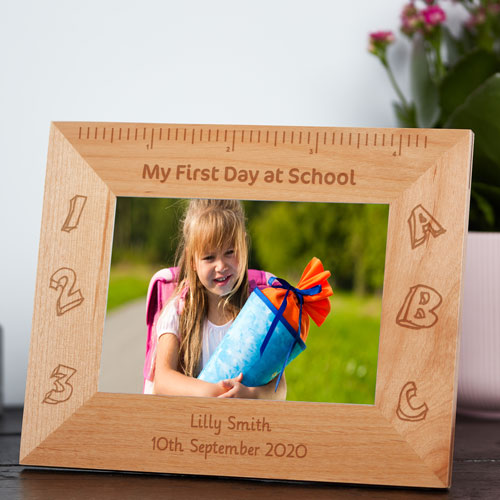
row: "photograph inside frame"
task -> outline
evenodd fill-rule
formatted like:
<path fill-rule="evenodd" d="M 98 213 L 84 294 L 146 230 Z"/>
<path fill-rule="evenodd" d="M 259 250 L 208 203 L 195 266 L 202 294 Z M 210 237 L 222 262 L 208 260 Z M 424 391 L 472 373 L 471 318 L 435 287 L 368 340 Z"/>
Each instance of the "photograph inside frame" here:
<path fill-rule="evenodd" d="M 103 338 L 99 391 L 116 393 L 255 398 L 278 400 L 356 404 L 374 404 L 388 215 L 388 205 L 374 204 L 168 199 L 118 197 L 117 201 L 106 316 Z"/>

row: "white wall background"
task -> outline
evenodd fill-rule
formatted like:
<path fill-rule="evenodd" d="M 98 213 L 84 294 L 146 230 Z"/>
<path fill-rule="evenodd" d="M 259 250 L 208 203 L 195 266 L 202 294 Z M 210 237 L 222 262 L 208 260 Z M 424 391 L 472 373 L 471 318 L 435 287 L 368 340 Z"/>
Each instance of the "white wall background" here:
<path fill-rule="evenodd" d="M 5 405 L 23 404 L 29 346 L 50 121 L 106 121 L 331 126 L 396 126 L 390 103 L 395 98 L 380 63 L 366 51 L 368 32 L 383 29 L 397 30 L 403 0 L 350 0 L 253 0 L 249 3 L 236 0 L 88 0 L 84 3 L 73 0 L 3 0 L 0 10 L 0 224 L 0 323 L 3 327 L 3 384 Z M 406 90 L 406 44 L 399 41 L 390 53 Z"/>

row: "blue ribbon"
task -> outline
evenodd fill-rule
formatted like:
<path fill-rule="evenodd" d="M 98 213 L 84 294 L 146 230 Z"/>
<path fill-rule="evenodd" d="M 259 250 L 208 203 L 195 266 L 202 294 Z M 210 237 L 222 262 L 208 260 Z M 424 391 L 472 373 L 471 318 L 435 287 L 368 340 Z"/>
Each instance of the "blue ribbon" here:
<path fill-rule="evenodd" d="M 302 311 L 304 300 L 304 296 L 311 296 L 320 293 L 322 289 L 321 284 L 307 289 L 301 289 L 294 287 L 286 281 L 280 278 L 271 277 L 268 282 L 269 285 L 275 288 L 281 288 L 287 290 L 281 305 L 276 314 L 265 338 L 261 346 L 260 351 L 261 356 L 266 348 L 274 331 L 279 321 L 283 318 L 283 314 L 287 306 L 287 299 L 290 292 L 294 293 L 299 303 L 299 314 L 298 331 L 293 342 L 288 352 L 284 363 L 278 377 L 275 388 L 275 393 L 277 389 L 285 369 L 288 363 L 288 360 L 297 342 L 300 338 L 301 328 Z"/>

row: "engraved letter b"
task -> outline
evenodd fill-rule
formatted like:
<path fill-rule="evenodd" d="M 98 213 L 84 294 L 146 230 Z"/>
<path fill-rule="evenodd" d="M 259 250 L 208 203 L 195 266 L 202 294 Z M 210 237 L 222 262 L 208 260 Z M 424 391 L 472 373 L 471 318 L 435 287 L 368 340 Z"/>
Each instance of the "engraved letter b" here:
<path fill-rule="evenodd" d="M 434 312 L 440 305 L 442 301 L 442 297 L 437 291 L 430 287 L 423 285 L 417 285 L 410 288 L 410 291 L 406 297 L 403 305 L 398 314 L 396 321 L 398 325 L 408 328 L 415 329 L 429 328 L 438 322 L 438 317 Z"/>

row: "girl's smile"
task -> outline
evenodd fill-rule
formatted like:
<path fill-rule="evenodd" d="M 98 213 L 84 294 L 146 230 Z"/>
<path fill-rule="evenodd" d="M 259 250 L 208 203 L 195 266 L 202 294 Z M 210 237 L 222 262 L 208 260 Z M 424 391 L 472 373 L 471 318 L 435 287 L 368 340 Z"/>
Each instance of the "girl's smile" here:
<path fill-rule="evenodd" d="M 228 294 L 233 290 L 238 274 L 239 263 L 234 249 L 231 245 L 224 248 L 205 252 L 196 258 L 195 269 L 202 285 L 205 287 L 209 294 L 218 298 Z"/>
<path fill-rule="evenodd" d="M 231 275 L 227 275 L 229 276 L 218 278 L 217 278 L 214 280 L 216 284 L 216 286 L 225 286 L 229 281 L 229 279 L 233 276 Z"/>

